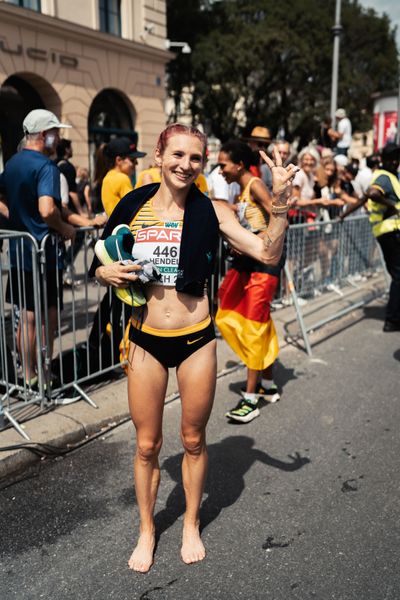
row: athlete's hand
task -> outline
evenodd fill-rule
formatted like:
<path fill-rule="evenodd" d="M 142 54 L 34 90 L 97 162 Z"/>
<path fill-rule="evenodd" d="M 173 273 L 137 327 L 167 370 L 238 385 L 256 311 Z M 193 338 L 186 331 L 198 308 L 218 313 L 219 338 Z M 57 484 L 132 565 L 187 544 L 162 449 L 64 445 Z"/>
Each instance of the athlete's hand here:
<path fill-rule="evenodd" d="M 132 264 L 122 264 L 117 262 L 110 265 L 99 266 L 96 270 L 96 277 L 102 285 L 111 285 L 118 288 L 126 288 L 131 283 L 139 279 L 136 272 L 141 270 L 141 266 Z"/>
<path fill-rule="evenodd" d="M 292 182 L 295 175 L 299 168 L 293 164 L 289 164 L 287 167 L 283 167 L 282 163 L 282 159 L 277 149 L 273 148 L 273 159 L 269 158 L 264 151 L 260 151 L 261 156 L 271 170 L 272 175 L 273 203 L 276 204 L 286 205 L 291 196 Z"/>

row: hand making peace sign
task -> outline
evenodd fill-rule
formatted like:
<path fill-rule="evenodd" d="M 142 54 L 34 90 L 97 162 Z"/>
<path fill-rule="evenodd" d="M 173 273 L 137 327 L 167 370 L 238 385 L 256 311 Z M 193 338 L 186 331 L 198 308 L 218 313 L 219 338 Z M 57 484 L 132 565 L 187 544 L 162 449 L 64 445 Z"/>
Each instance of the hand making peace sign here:
<path fill-rule="evenodd" d="M 269 158 L 264 151 L 259 151 L 262 158 L 271 170 L 272 176 L 272 182 L 274 199 L 273 200 L 274 204 L 286 205 L 291 195 L 292 183 L 294 177 L 299 168 L 293 164 L 289 164 L 287 167 L 283 167 L 282 163 L 282 159 L 277 149 L 274 146 L 273 153 L 273 159 Z"/>

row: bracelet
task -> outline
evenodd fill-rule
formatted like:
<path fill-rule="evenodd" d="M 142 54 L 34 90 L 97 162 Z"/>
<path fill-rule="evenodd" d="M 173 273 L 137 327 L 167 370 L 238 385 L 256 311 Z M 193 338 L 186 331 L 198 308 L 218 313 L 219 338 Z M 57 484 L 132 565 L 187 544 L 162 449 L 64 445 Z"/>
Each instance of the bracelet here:
<path fill-rule="evenodd" d="M 271 208 L 272 215 L 273 214 L 282 214 L 287 213 L 288 209 L 289 209 L 288 205 L 276 205 L 272 203 Z"/>

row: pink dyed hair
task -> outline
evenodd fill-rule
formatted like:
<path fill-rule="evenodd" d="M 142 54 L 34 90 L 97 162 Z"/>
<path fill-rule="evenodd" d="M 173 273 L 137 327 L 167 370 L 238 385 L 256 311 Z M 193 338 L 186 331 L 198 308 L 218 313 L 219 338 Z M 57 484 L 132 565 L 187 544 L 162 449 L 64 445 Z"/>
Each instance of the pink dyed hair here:
<path fill-rule="evenodd" d="M 160 154 L 163 154 L 170 138 L 176 135 L 190 135 L 198 138 L 202 142 L 203 146 L 203 160 L 205 160 L 207 152 L 207 137 L 200 130 L 195 127 L 191 126 L 187 126 L 179 123 L 174 123 L 167 126 L 161 133 L 158 139 L 156 147 Z"/>

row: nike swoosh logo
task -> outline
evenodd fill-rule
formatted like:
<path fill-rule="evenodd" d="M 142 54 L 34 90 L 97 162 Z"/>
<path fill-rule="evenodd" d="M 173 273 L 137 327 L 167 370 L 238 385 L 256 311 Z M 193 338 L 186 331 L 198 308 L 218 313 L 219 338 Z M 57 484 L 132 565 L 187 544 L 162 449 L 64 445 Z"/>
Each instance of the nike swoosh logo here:
<path fill-rule="evenodd" d="M 194 340 L 187 340 L 187 344 L 190 345 L 199 341 L 202 339 L 203 339 L 204 336 L 201 336 L 201 337 Z"/>

